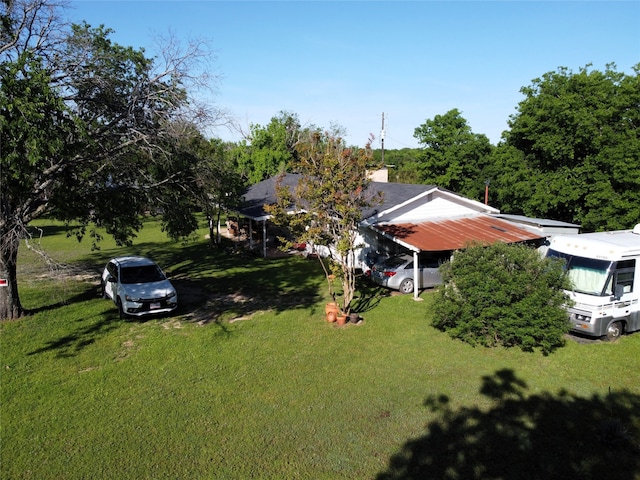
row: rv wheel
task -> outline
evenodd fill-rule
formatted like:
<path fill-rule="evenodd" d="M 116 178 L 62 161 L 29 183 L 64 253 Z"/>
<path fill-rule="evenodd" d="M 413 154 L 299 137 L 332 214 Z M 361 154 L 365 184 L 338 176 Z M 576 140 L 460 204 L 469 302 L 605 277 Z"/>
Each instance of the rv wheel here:
<path fill-rule="evenodd" d="M 612 341 L 616 340 L 621 336 L 623 329 L 622 323 L 620 321 L 616 321 L 609 324 L 607 329 L 606 338 L 608 341 Z"/>

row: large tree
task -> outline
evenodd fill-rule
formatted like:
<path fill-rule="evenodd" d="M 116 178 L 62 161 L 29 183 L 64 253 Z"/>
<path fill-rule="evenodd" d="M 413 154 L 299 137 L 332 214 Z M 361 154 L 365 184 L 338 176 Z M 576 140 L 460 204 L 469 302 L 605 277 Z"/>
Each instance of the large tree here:
<path fill-rule="evenodd" d="M 47 0 L 3 0 L 1 16 L 3 25 L 0 50 L 0 122 L 2 141 L 0 156 L 0 278 L 8 278 L 9 286 L 0 290 L 0 318 L 18 317 L 23 313 L 19 297 L 16 265 L 20 241 L 29 235 L 28 224 L 42 215 L 51 215 L 73 224 L 80 238 L 91 224 L 101 226 L 121 244 L 127 244 L 141 226 L 139 214 L 150 206 L 160 204 L 164 207 L 165 226 L 172 236 L 186 235 L 195 224 L 182 203 L 170 200 L 184 198 L 184 193 L 193 183 L 193 163 L 178 139 L 182 130 L 177 125 L 208 117 L 206 109 L 194 110 L 188 94 L 191 83 L 190 67 L 207 53 L 201 42 L 191 43 L 181 51 L 175 43 L 168 43 L 159 60 L 148 59 L 143 51 L 115 44 L 108 38 L 111 32 L 103 27 L 93 28 L 87 24 L 68 26 L 59 20 L 59 7 Z"/>
<path fill-rule="evenodd" d="M 384 166 L 388 168 L 390 182 L 406 183 L 411 184 L 416 184 L 420 183 L 421 177 L 421 173 L 419 167 L 419 161 L 421 150 L 417 149 L 404 148 L 395 150 L 385 150 L 384 155 Z M 374 158 L 378 163 L 382 163 L 382 149 L 374 150 Z"/>
<path fill-rule="evenodd" d="M 333 278 L 338 277 L 341 283 L 343 296 L 340 308 L 344 313 L 348 313 L 355 293 L 355 253 L 358 247 L 358 225 L 362 218 L 362 209 L 378 201 L 378 194 L 368 188 L 370 181 L 367 175 L 367 169 L 374 168 L 370 139 L 364 148 L 347 147 L 338 127 L 337 131 L 323 133 L 317 130 L 308 130 L 296 145 L 297 158 L 290 168 L 301 177 L 293 189 L 280 182 L 277 189 L 277 203 L 266 207 L 274 223 L 288 228 L 295 242 L 325 247 L 330 254 L 328 258 L 318 257 L 326 275 L 330 294 L 334 302 Z"/>
<path fill-rule="evenodd" d="M 500 143 L 493 150 L 489 158 L 489 162 L 484 171 L 485 177 L 490 180 L 488 200 L 490 204 L 499 208 L 505 213 L 527 215 L 531 215 L 531 208 L 534 188 L 538 181 L 539 171 L 526 164 L 523 152 L 512 146 Z"/>
<path fill-rule="evenodd" d="M 209 220 L 210 243 L 217 244 L 221 242 L 220 223 L 223 212 L 237 208 L 241 202 L 241 197 L 246 189 L 243 179 L 238 172 L 231 153 L 236 145 L 217 139 L 206 140 L 194 130 L 193 135 L 186 136 L 189 140 L 189 150 L 192 154 L 196 165 L 195 172 L 196 194 L 193 200 L 197 203 Z"/>
<path fill-rule="evenodd" d="M 241 172 L 247 179 L 250 184 L 254 184 L 285 171 L 288 166 L 296 157 L 295 145 L 300 135 L 301 127 L 297 114 L 281 110 L 278 115 L 272 117 L 270 123 L 265 126 L 252 123 L 248 141 L 250 143 L 244 145 L 238 158 L 238 166 Z"/>
<path fill-rule="evenodd" d="M 505 133 L 506 144 L 522 152 L 522 170 L 536 173 L 523 183 L 530 194 L 522 203 L 525 213 L 579 223 L 587 230 L 607 230 L 631 227 L 640 221 L 640 64 L 635 66 L 631 75 L 619 72 L 614 64 L 609 64 L 604 71 L 592 70 L 589 65 L 575 73 L 564 67 L 545 74 L 520 90 L 526 97 L 518 104 L 517 111 L 509 120 L 510 130 Z"/>
<path fill-rule="evenodd" d="M 442 115 L 436 115 L 433 119 L 429 119 L 415 130 L 414 136 L 423 147 L 420 157 L 421 183 L 432 184 L 451 190 L 459 194 L 475 199 L 480 200 L 483 196 L 485 182 L 483 171 L 492 149 L 489 139 L 485 135 L 473 133 L 470 126 L 457 109 L 453 109 Z"/>

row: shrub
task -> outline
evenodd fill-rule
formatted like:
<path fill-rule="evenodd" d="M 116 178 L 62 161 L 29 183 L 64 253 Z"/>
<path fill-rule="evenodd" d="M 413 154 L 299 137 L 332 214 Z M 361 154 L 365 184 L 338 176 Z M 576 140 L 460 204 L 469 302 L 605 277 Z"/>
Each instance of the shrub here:
<path fill-rule="evenodd" d="M 564 344 L 564 336 L 570 329 L 565 307 L 570 300 L 562 290 L 568 286 L 568 280 L 560 262 L 541 257 L 537 251 L 527 246 L 497 243 L 491 246 L 473 244 L 464 250 L 455 253 L 454 259 L 441 267 L 443 285 L 436 294 L 434 326 L 472 345 L 518 347 L 525 351 L 532 351 L 538 347 L 545 355 Z"/>

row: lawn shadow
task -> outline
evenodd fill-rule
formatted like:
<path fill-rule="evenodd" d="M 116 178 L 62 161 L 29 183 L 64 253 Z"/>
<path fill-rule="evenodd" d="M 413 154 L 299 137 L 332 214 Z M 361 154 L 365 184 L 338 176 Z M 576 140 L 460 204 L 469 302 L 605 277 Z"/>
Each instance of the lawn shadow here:
<path fill-rule="evenodd" d="M 586 479 L 631 480 L 640 475 L 640 396 L 625 390 L 585 398 L 565 392 L 526 395 L 527 385 L 510 370 L 505 369 L 483 378 L 480 393 L 492 400 L 492 406 L 485 410 L 475 407 L 452 408 L 446 396 L 428 397 L 424 403 L 438 417 L 426 426 L 426 433 L 421 437 L 407 441 L 401 450 L 390 459 L 388 468 L 377 476 L 377 480 L 439 479 L 478 479 L 501 478 L 513 480 Z"/>
<path fill-rule="evenodd" d="M 293 255 L 264 258 L 242 249 L 234 248 L 229 240 L 219 245 L 200 242 L 187 243 L 175 249 L 152 243 L 143 243 L 132 246 L 126 254 L 148 256 L 160 265 L 176 288 L 180 307 L 172 316 L 182 316 L 184 320 L 207 323 L 250 316 L 255 313 L 265 311 L 279 312 L 295 308 L 307 308 L 312 306 L 320 299 L 319 290 L 322 286 L 322 274 L 318 263 Z M 122 250 L 102 253 L 94 260 L 96 269 L 114 255 L 122 255 Z"/>
<path fill-rule="evenodd" d="M 232 242 L 224 240 L 218 245 L 198 241 L 169 247 L 165 244 L 146 242 L 135 244 L 125 250 L 118 248 L 95 252 L 79 261 L 85 271 L 95 272 L 95 283 L 99 283 L 101 272 L 109 258 L 124 255 L 140 255 L 152 258 L 165 272 L 178 291 L 179 308 L 167 317 L 183 321 L 204 324 L 215 323 L 221 326 L 226 321 L 251 318 L 254 314 L 268 311 L 277 313 L 293 309 L 312 309 L 319 305 L 325 291 L 325 279 L 321 266 L 317 260 L 299 255 L 280 255 L 264 258 L 235 247 Z M 363 279 L 359 279 L 358 291 L 351 310 L 360 313 L 366 313 L 376 306 L 389 292 Z M 40 311 L 91 298 L 100 294 L 98 287 L 59 304 L 42 307 Z M 117 320 L 115 306 L 104 313 L 105 321 Z M 150 317 L 131 317 L 129 321 L 147 321 Z"/>
<path fill-rule="evenodd" d="M 64 307 L 70 304 L 88 301 L 96 298 L 99 294 L 99 288 L 94 285 L 89 285 L 80 292 L 68 298 L 49 304 L 44 305 L 34 308 L 24 308 L 24 315 L 32 315 L 53 310 Z"/>
<path fill-rule="evenodd" d="M 28 353 L 29 356 L 50 351 L 55 351 L 58 358 L 63 358 L 72 357 L 78 354 L 84 348 L 95 343 L 98 337 L 103 336 L 108 332 L 118 327 L 118 322 L 111 318 L 104 318 L 77 329 L 72 333 L 50 341 L 44 346 Z"/>
<path fill-rule="evenodd" d="M 383 287 L 377 285 L 372 282 L 369 277 L 362 275 L 358 277 L 356 285 L 356 293 L 351 304 L 351 311 L 363 314 L 373 310 L 380 302 L 382 298 L 391 296 L 391 291 Z"/>
<path fill-rule="evenodd" d="M 73 229 L 66 225 L 62 224 L 51 224 L 49 225 L 38 225 L 40 226 L 29 225 L 27 229 L 30 235 L 34 238 L 45 237 L 49 237 L 63 234 L 69 237 L 73 236 Z"/>

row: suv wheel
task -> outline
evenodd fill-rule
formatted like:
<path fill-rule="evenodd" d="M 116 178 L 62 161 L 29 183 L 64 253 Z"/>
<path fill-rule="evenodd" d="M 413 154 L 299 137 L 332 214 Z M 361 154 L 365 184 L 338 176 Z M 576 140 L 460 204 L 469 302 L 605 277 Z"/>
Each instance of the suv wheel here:
<path fill-rule="evenodd" d="M 120 298 L 121 297 L 118 297 L 117 302 L 117 306 L 120 319 L 125 319 L 128 317 L 127 316 L 123 308 L 122 302 Z"/>

